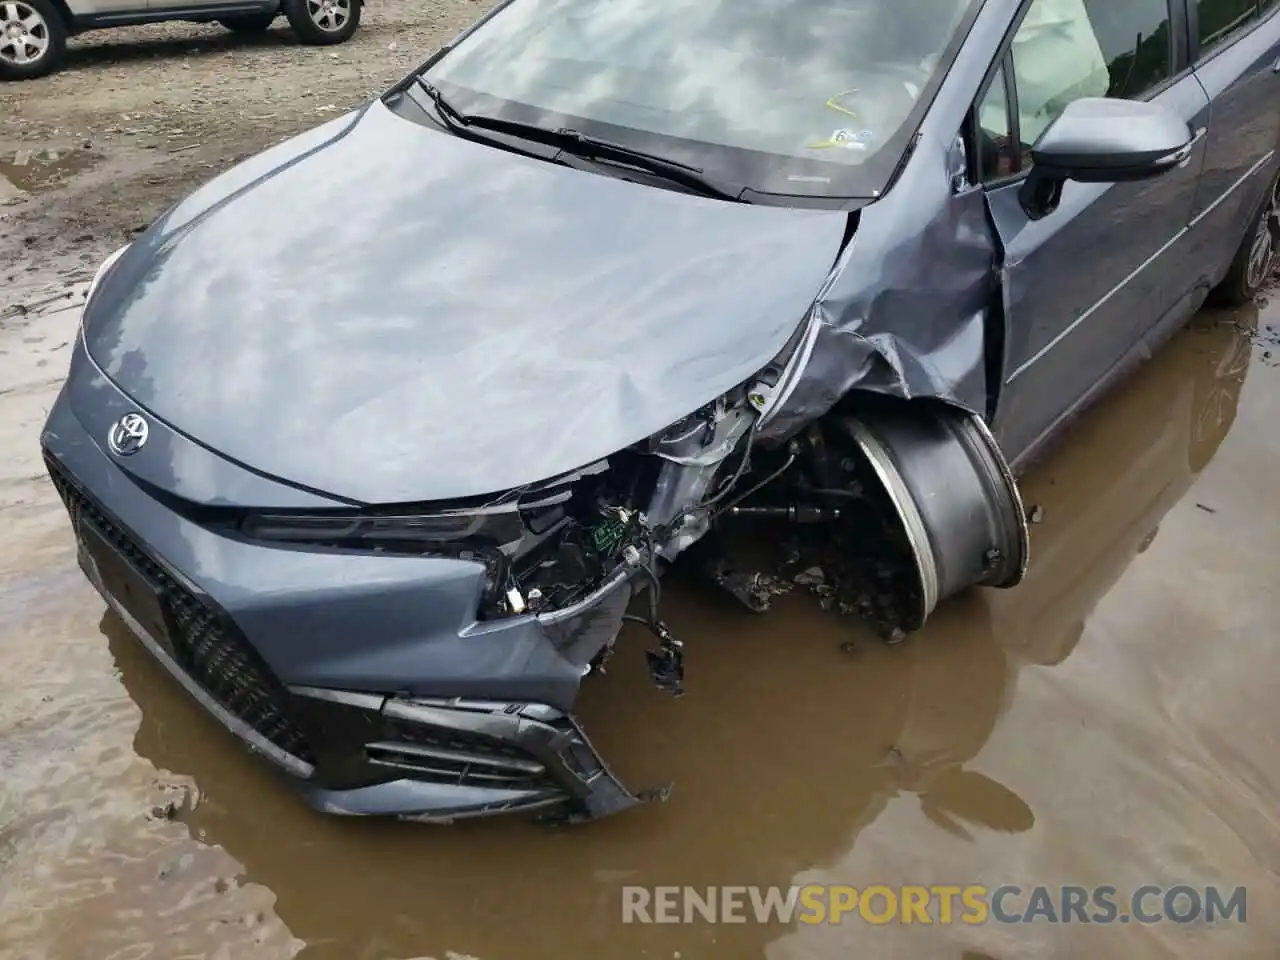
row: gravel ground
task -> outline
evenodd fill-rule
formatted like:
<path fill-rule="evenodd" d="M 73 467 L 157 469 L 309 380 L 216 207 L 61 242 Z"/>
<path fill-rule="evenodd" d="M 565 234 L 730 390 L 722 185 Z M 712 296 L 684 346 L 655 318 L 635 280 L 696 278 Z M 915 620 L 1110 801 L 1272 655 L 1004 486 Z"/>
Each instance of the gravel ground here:
<path fill-rule="evenodd" d="M 216 26 L 180 22 L 88 33 L 71 41 L 65 69 L 41 80 L 0 85 L 0 324 L 19 316 L 66 280 L 87 279 L 101 258 L 150 223 L 177 199 L 238 160 L 369 99 L 428 56 L 486 9 L 490 0 L 370 0 L 354 40 L 332 47 L 299 46 L 283 18 L 266 35 L 245 37 Z"/>

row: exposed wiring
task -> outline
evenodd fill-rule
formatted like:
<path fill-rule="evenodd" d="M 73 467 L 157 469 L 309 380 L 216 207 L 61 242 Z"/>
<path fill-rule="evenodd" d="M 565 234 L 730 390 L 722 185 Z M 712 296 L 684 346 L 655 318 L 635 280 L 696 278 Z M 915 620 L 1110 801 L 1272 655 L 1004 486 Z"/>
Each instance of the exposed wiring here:
<path fill-rule="evenodd" d="M 641 562 L 640 567 L 649 579 L 649 605 L 650 621 L 654 623 L 658 622 L 658 611 L 661 595 L 660 583 L 656 572 L 650 563 Z"/>
<path fill-rule="evenodd" d="M 744 450 L 740 461 L 733 475 L 712 497 L 701 502 L 698 508 L 709 508 L 718 502 L 731 491 L 743 474 L 749 461 L 759 419 L 753 420 L 748 430 Z"/>
<path fill-rule="evenodd" d="M 656 572 L 650 563 L 640 560 L 637 564 L 649 578 L 649 614 L 647 618 L 628 613 L 623 614 L 622 621 L 635 623 L 648 629 L 659 642 L 658 648 L 646 651 L 645 657 L 649 667 L 651 678 L 657 687 L 678 697 L 683 694 L 683 652 L 682 645 L 658 616 L 658 607 L 660 596 L 660 585 Z"/>
<path fill-rule="evenodd" d="M 658 616 L 658 601 L 660 588 L 657 579 L 652 570 L 647 565 L 642 567 L 650 576 L 649 603 L 649 613 L 647 617 L 624 613 L 621 619 L 625 622 L 632 622 L 645 627 L 657 637 L 662 640 L 669 636 L 669 632 Z"/>
<path fill-rule="evenodd" d="M 759 482 L 718 510 L 715 515 L 718 515 L 735 506 L 780 476 L 793 465 L 797 458 L 797 454 L 794 448 L 782 466 Z"/>

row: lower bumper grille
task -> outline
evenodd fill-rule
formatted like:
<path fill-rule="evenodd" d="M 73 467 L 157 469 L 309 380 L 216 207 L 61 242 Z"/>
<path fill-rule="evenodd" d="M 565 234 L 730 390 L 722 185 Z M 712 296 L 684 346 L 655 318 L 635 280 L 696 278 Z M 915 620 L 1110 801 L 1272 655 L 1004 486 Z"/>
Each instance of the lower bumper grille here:
<path fill-rule="evenodd" d="M 89 519 L 159 591 L 174 626 L 171 640 L 178 665 L 217 702 L 280 749 L 307 764 L 315 764 L 315 757 L 305 735 L 292 719 L 286 690 L 223 612 L 212 603 L 193 594 L 148 553 L 132 534 L 115 521 L 73 481 L 57 461 L 45 456 L 49 474 L 74 523 Z"/>
<path fill-rule="evenodd" d="M 560 785 L 541 763 L 515 745 L 491 738 L 458 730 L 435 729 L 393 720 L 388 722 L 388 731 L 395 740 L 367 745 L 365 754 L 373 763 L 399 768 L 413 773 L 415 779 L 462 786 L 523 790 L 558 790 Z"/>

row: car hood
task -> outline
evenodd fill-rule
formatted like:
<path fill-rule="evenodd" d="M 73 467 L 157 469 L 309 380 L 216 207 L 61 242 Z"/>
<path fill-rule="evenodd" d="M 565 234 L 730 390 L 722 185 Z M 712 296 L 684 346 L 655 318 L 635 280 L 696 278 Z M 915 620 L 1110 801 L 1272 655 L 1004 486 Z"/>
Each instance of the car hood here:
<path fill-rule="evenodd" d="M 198 442 L 255 471 L 354 502 L 385 503 L 459 498 L 501 491 L 573 470 L 651 435 L 750 377 L 778 353 L 810 307 L 838 252 L 847 220 L 842 213 L 727 203 L 583 172 L 477 144 L 401 118 L 378 102 L 262 153 L 211 182 L 155 223 L 108 272 L 85 313 L 85 342 L 97 365 L 143 409 Z"/>

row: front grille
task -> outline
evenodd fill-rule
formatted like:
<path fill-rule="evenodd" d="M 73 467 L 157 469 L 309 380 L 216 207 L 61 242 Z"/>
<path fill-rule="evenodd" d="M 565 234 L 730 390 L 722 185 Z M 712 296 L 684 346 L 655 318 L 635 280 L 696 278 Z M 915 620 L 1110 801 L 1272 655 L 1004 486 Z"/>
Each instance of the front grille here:
<path fill-rule="evenodd" d="M 246 723 L 278 748 L 310 765 L 316 762 L 306 738 L 290 716 L 287 691 L 222 611 L 208 601 L 197 597 L 150 556 L 133 535 L 107 515 L 65 472 L 55 460 L 45 457 L 51 479 L 75 523 L 83 518 L 92 522 L 160 592 L 175 629 L 170 638 L 178 664 L 225 709 Z"/>
<path fill-rule="evenodd" d="M 368 745 L 365 753 L 372 762 L 411 771 L 418 780 L 464 786 L 523 790 L 558 790 L 559 783 L 535 758 L 515 745 L 479 734 L 434 727 L 397 720 L 387 720 L 387 728 L 394 740 Z"/>

